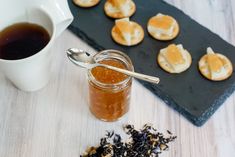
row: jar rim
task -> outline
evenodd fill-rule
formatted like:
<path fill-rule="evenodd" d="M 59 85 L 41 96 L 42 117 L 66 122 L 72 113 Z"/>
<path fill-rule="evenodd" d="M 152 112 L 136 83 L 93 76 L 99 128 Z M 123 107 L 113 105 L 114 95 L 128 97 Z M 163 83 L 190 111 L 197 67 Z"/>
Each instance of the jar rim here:
<path fill-rule="evenodd" d="M 108 49 L 99 52 L 93 56 L 95 60 L 100 55 L 104 54 L 102 60 L 106 59 L 115 59 L 119 60 L 123 63 L 124 63 L 127 68 L 127 70 L 134 71 L 134 68 L 131 60 L 128 55 L 127 55 L 121 51 L 112 49 Z M 91 71 L 93 69 L 89 69 L 88 72 L 88 77 L 92 82 L 93 83 L 100 87 L 105 88 L 115 88 L 119 87 L 123 85 L 126 85 L 132 78 L 133 77 L 129 76 L 125 79 L 122 81 L 115 83 L 111 84 L 105 83 L 103 83 L 97 80 L 96 79 L 93 75 Z M 104 56 L 111 53 L 115 53 L 119 55 L 119 59 L 118 56 L 112 57 L 108 56 Z M 97 60 L 100 61 L 102 61 L 101 60 Z"/>

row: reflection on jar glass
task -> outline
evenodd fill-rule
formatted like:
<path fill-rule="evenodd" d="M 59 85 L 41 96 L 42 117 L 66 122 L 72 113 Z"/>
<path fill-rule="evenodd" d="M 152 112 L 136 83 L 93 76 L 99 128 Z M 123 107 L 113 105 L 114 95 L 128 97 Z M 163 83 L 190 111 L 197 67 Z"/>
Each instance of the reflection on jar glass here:
<path fill-rule="evenodd" d="M 89 100 L 90 110 L 93 114 L 95 116 L 99 119 L 105 121 L 113 121 L 117 120 L 125 114 L 129 109 L 130 100 L 131 92 L 132 78 L 124 74 L 102 67 L 96 67 L 88 71 L 89 96 Z M 132 71 L 134 71 L 132 63 L 129 57 L 123 53 L 119 51 L 115 50 L 104 50 L 94 56 L 95 61 L 100 63 L 109 65 Z"/>

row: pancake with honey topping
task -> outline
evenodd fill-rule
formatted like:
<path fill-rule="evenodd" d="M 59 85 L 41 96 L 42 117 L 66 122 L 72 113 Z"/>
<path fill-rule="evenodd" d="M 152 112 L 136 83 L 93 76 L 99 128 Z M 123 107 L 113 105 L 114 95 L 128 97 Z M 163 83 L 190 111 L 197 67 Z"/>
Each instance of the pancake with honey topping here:
<path fill-rule="evenodd" d="M 233 67 L 231 61 L 225 56 L 221 54 L 217 53 L 216 53 L 210 48 L 211 47 L 207 48 L 207 54 L 203 55 L 199 61 L 199 69 L 202 75 L 208 79 L 214 81 L 220 81 L 224 80 L 228 78 L 232 75 L 233 69 Z"/>
<path fill-rule="evenodd" d="M 92 7 L 96 5 L 101 1 L 99 0 L 73 0 L 74 3 L 78 6 L 85 8 Z"/>
<path fill-rule="evenodd" d="M 150 19 L 148 22 L 147 29 L 150 35 L 154 38 L 158 40 L 171 40 L 175 38 L 179 33 L 179 26 L 176 20 L 172 17 L 168 15 L 164 15 L 160 13 L 155 16 L 151 18 Z"/>
<path fill-rule="evenodd" d="M 107 0 L 104 6 L 104 10 L 106 15 L 112 18 L 119 18 L 117 19 L 122 18 L 129 17 L 133 15 L 135 13 L 136 9 L 135 3 L 131 0 Z"/>
<path fill-rule="evenodd" d="M 181 44 L 178 45 L 172 44 L 167 47 L 168 48 L 161 49 L 159 54 L 158 55 L 158 60 L 157 58 L 158 64 L 159 64 L 161 68 L 170 73 L 180 73 L 186 70 L 190 67 L 192 60 L 190 53 L 186 50 L 185 50 Z"/>
<path fill-rule="evenodd" d="M 124 18 L 115 21 L 115 25 L 112 29 L 111 33 L 113 40 L 119 44 L 127 46 L 132 46 L 137 44 L 141 42 L 144 38 L 144 31 L 142 27 L 137 23 L 132 21 L 129 21 L 129 18 Z"/>

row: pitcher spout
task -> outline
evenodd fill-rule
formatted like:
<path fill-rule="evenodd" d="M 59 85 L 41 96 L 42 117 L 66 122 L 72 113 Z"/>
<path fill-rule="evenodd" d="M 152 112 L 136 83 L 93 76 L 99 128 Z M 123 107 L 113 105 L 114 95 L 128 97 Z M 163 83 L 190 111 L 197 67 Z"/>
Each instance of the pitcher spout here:
<path fill-rule="evenodd" d="M 67 0 L 48 0 L 47 3 L 47 5 L 43 5 L 43 9 L 44 9 L 51 15 L 52 19 L 56 26 L 56 37 L 57 37 L 71 24 L 73 20 L 73 16 L 69 8 Z"/>

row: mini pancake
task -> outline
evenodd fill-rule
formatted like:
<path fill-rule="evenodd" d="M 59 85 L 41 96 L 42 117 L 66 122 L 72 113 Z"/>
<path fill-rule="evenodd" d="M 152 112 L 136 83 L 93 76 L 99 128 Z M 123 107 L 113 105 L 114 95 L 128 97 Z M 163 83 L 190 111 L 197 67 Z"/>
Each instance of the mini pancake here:
<path fill-rule="evenodd" d="M 160 13 L 155 16 L 149 19 L 147 26 L 147 29 L 150 35 L 154 38 L 158 40 L 167 41 L 167 40 L 171 40 L 175 38 L 176 38 L 179 33 L 179 29 L 180 30 L 178 22 L 172 17 L 168 15 L 165 15 Z"/>
<path fill-rule="evenodd" d="M 132 21 L 129 21 L 129 18 L 125 18 L 117 20 L 116 19 L 114 27 L 112 28 L 111 35 L 114 41 L 118 43 L 119 44 L 126 46 L 132 46 L 137 44 L 141 42 L 144 38 L 144 31 L 142 27 L 137 23 Z"/>
<path fill-rule="evenodd" d="M 107 0 L 104 6 L 104 10 L 106 15 L 112 18 L 118 19 L 132 16 L 135 12 L 136 11 L 136 7 L 135 3 L 131 0 Z"/>
<path fill-rule="evenodd" d="M 73 0 L 73 1 L 76 5 L 81 7 L 86 8 L 92 7 L 96 5 L 101 1 L 99 0 Z"/>
<path fill-rule="evenodd" d="M 198 64 L 200 73 L 206 78 L 213 81 L 220 81 L 224 80 L 228 78 L 232 75 L 233 69 L 232 63 L 231 62 L 227 57 L 219 53 L 215 53 L 210 47 L 208 48 L 207 49 L 207 54 L 201 57 Z"/>
<path fill-rule="evenodd" d="M 178 45 L 172 44 L 167 47 L 168 48 L 161 49 L 158 55 L 157 60 L 158 63 L 162 69 L 170 73 L 180 73 L 188 69 L 190 66 L 192 62 L 192 59 L 190 53 L 186 50 L 185 50 L 181 44 Z"/>

